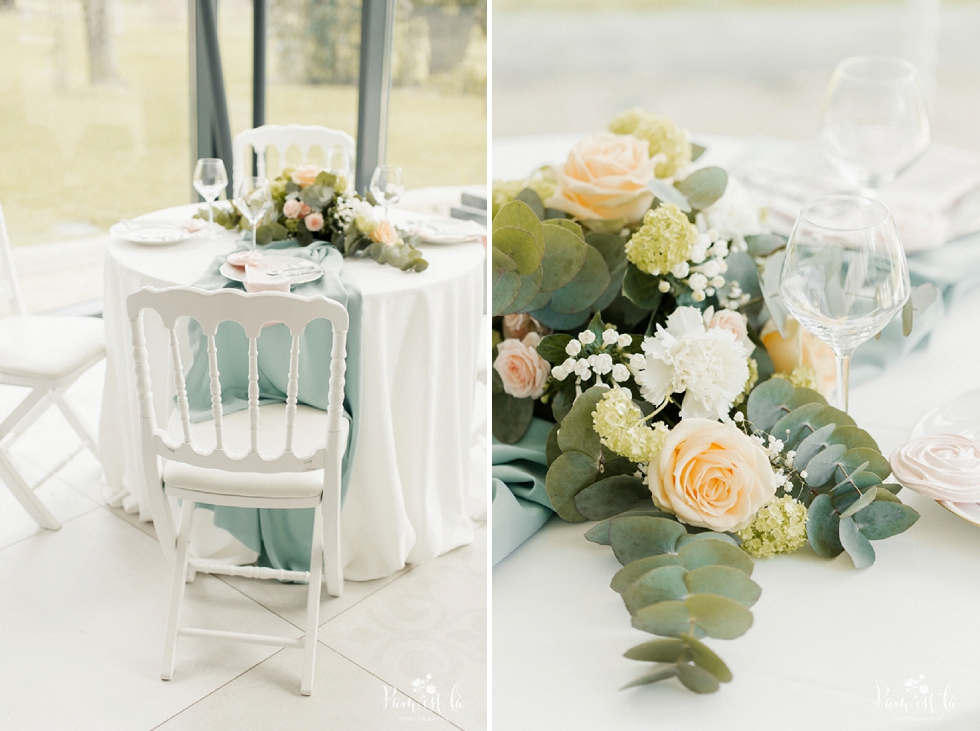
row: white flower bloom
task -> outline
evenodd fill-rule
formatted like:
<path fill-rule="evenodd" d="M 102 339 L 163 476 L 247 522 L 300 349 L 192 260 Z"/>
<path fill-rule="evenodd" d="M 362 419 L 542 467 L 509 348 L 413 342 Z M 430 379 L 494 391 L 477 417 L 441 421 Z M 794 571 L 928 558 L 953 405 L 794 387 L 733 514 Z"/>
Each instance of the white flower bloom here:
<path fill-rule="evenodd" d="M 574 371 L 579 378 L 583 380 L 587 380 L 592 377 L 592 373 L 588 361 L 584 359 L 579 359 L 576 363 Z"/>
<path fill-rule="evenodd" d="M 685 261 L 686 262 L 681 262 L 674 266 L 671 272 L 674 276 L 680 279 L 687 277 L 690 272 L 690 268 L 689 263 Z"/>
<path fill-rule="evenodd" d="M 725 283 L 725 279 L 719 275 L 711 278 L 710 283 L 712 287 L 717 288 L 723 287 Z"/>
<path fill-rule="evenodd" d="M 594 333 L 589 330 L 581 332 L 578 336 L 578 341 L 583 345 L 587 345 L 591 344 L 595 341 L 596 337 Z"/>
<path fill-rule="evenodd" d="M 607 353 L 602 353 L 595 356 L 595 361 L 590 363 L 595 373 L 600 376 L 611 372 L 613 368 L 612 356 Z"/>
<path fill-rule="evenodd" d="M 632 343 L 632 336 L 628 334 L 620 334 L 617 339 L 617 345 L 622 348 L 629 347 Z"/>
<path fill-rule="evenodd" d="M 581 343 L 577 340 L 572 340 L 566 345 L 565 352 L 570 356 L 577 356 L 581 351 Z"/>
<path fill-rule="evenodd" d="M 682 418 L 694 417 L 719 419 L 729 411 L 734 400 L 742 391 L 749 376 L 748 356 L 743 346 L 731 331 L 705 327 L 702 314 L 694 307 L 680 307 L 667 318 L 666 328 L 659 326 L 656 335 L 645 339 L 642 346 L 644 354 L 641 364 L 638 359 L 631 360 L 631 366 L 644 398 L 654 405 L 659 405 L 672 393 L 685 393 L 680 414 Z"/>
<path fill-rule="evenodd" d="M 629 367 L 634 370 L 644 367 L 646 363 L 646 359 L 644 355 L 638 353 L 634 353 L 630 355 L 630 360 Z"/>
<path fill-rule="evenodd" d="M 630 376 L 629 368 L 622 364 L 615 364 L 612 369 L 612 378 L 617 382 L 624 382 L 628 380 Z"/>
<path fill-rule="evenodd" d="M 618 332 L 614 329 L 609 329 L 603 330 L 602 339 L 603 344 L 608 346 L 616 344 L 619 338 Z"/>
<path fill-rule="evenodd" d="M 691 288 L 696 291 L 705 289 L 708 285 L 708 281 L 704 274 L 697 272 L 690 276 L 688 283 Z"/>
<path fill-rule="evenodd" d="M 701 271 L 706 277 L 710 279 L 716 276 L 720 273 L 720 263 L 716 260 L 712 259 L 705 263 L 701 269 Z"/>
<path fill-rule="evenodd" d="M 703 211 L 706 226 L 716 230 L 714 240 L 719 236 L 724 239 L 732 241 L 736 250 L 744 250 L 745 246 L 744 236 L 769 232 L 769 228 L 764 219 L 764 211 L 752 193 L 735 179 L 730 176 L 724 195 L 717 201 Z M 713 232 L 709 230 L 709 236 Z"/>
<path fill-rule="evenodd" d="M 699 303 L 704 301 L 706 297 L 704 290 L 696 290 L 692 292 L 692 300 Z"/>
<path fill-rule="evenodd" d="M 564 365 L 559 365 L 552 368 L 551 375 L 555 378 L 560 381 L 564 381 L 569 374 L 569 370 L 564 367 Z"/>
<path fill-rule="evenodd" d="M 575 364 L 577 359 L 573 357 L 569 357 L 561 364 L 565 369 L 566 371 L 570 372 L 574 371 Z"/>

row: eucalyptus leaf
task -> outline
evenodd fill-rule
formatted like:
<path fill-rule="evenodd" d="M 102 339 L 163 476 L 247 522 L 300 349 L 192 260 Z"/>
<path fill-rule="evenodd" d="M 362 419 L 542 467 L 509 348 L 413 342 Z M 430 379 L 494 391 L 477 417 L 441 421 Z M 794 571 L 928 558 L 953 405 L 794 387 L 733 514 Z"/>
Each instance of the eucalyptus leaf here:
<path fill-rule="evenodd" d="M 535 214 L 540 219 L 545 219 L 544 206 L 540 197 L 532 188 L 525 188 L 516 196 L 516 200 L 524 202 Z"/>
<path fill-rule="evenodd" d="M 581 226 L 577 223 L 569 219 L 563 218 L 547 218 L 541 222 L 545 225 L 556 225 L 564 228 L 575 235 L 579 238 L 584 238 L 585 234 Z"/>
<path fill-rule="evenodd" d="M 504 392 L 492 393 L 492 432 L 495 439 L 506 444 L 514 444 L 522 438 L 530 425 L 534 410 L 534 400 L 530 398 L 516 398 Z"/>
<path fill-rule="evenodd" d="M 617 235 L 591 233 L 586 236 L 586 242 L 600 253 L 606 263 L 611 278 L 605 291 L 591 307 L 596 310 L 604 310 L 617 300 L 621 299 L 622 285 L 628 262 L 626 258 L 624 247 L 626 239 Z"/>
<path fill-rule="evenodd" d="M 752 614 L 746 607 L 732 599 L 718 595 L 705 593 L 689 596 L 683 603 L 690 617 L 706 635 L 718 639 L 734 639 L 744 634 L 752 626 L 753 620 Z"/>
<path fill-rule="evenodd" d="M 492 266 L 495 270 L 506 271 L 513 271 L 517 269 L 517 265 L 514 260 L 498 248 L 492 248 Z"/>
<path fill-rule="evenodd" d="M 601 450 L 600 437 L 596 432 L 593 423 L 593 414 L 597 404 L 609 390 L 607 387 L 596 386 L 589 389 L 576 399 L 571 409 L 561 422 L 561 427 L 558 434 L 558 444 L 563 452 L 576 451 L 582 452 L 597 460 Z"/>
<path fill-rule="evenodd" d="M 685 687 L 694 692 L 701 694 L 705 694 L 715 692 L 719 689 L 719 680 L 712 674 L 708 671 L 698 666 L 682 663 L 676 665 L 677 671 L 677 677 Z"/>
<path fill-rule="evenodd" d="M 665 553 L 673 553 L 679 537 L 687 533 L 685 528 L 677 522 L 662 518 L 643 516 L 620 516 L 611 523 L 609 531 L 610 542 L 617 559 L 624 565 L 643 557 Z M 692 548 L 693 544 L 684 548 Z"/>
<path fill-rule="evenodd" d="M 542 290 L 551 292 L 567 285 L 577 276 L 585 264 L 587 249 L 587 245 L 581 236 L 577 235 L 561 225 L 546 223 L 541 226 L 544 245 L 544 252 L 542 260 L 543 276 L 541 286 Z"/>
<path fill-rule="evenodd" d="M 844 549 L 839 536 L 839 517 L 832 505 L 830 495 L 822 494 L 815 497 L 808 509 L 807 518 L 807 535 L 809 544 L 817 554 L 826 558 L 832 558 L 840 554 Z"/>
<path fill-rule="evenodd" d="M 813 390 L 794 387 L 787 379 L 773 378 L 755 387 L 749 397 L 746 409 L 746 417 L 755 428 L 768 433 L 779 419 L 793 410 L 809 403 L 826 403 L 825 399 Z"/>
<path fill-rule="evenodd" d="M 837 428 L 835 424 L 828 424 L 821 427 L 802 440 L 796 448 L 796 453 L 793 464 L 794 468 L 798 470 L 806 470 L 809 462 L 816 454 L 831 445 L 828 440 L 832 434 Z"/>
<path fill-rule="evenodd" d="M 546 440 L 546 446 L 545 450 L 547 465 L 549 468 L 553 463 L 562 453 L 558 443 L 557 437 L 559 425 L 555 423 L 551 429 Z"/>
<path fill-rule="evenodd" d="M 636 581 L 649 572 L 662 567 L 671 566 L 683 566 L 680 557 L 672 552 L 645 557 L 628 563 L 615 574 L 611 583 L 611 588 L 618 593 L 623 593 Z"/>
<path fill-rule="evenodd" d="M 939 294 L 938 288 L 930 282 L 926 282 L 914 288 L 904 306 L 902 311 L 903 333 L 906 337 L 910 335 L 912 330 L 914 317 L 919 315 L 927 309 L 935 301 Z"/>
<path fill-rule="evenodd" d="M 872 473 L 878 478 L 878 482 L 882 482 L 890 476 L 891 470 L 887 459 L 882 456 L 879 451 L 868 448 L 860 447 L 847 450 L 841 459 L 838 469 L 838 481 L 844 480 L 848 475 L 861 469 Z"/>
<path fill-rule="evenodd" d="M 699 667 L 709 672 L 721 682 L 730 682 L 733 676 L 725 663 L 708 647 L 698 640 L 690 636 L 683 636 L 680 640 L 691 652 L 693 662 Z M 659 640 L 662 642 L 671 640 Z"/>
<path fill-rule="evenodd" d="M 757 234 L 743 236 L 747 247 L 748 255 L 755 257 L 765 257 L 786 246 L 787 242 L 787 238 L 777 234 Z"/>
<path fill-rule="evenodd" d="M 720 540 L 702 540 L 686 544 L 677 551 L 684 565 L 690 572 L 707 565 L 720 565 L 729 566 L 739 571 L 747 576 L 751 576 L 754 568 L 754 562 L 742 549 Z"/>
<path fill-rule="evenodd" d="M 631 687 L 636 687 L 649 684 L 677 676 L 677 666 L 672 664 L 659 667 L 652 672 L 640 678 L 629 683 L 621 688 L 624 690 Z"/>
<path fill-rule="evenodd" d="M 631 615 L 636 614 L 643 607 L 663 601 L 685 599 L 689 593 L 684 578 L 688 571 L 681 566 L 671 565 L 658 568 L 648 572 L 635 581 L 621 594 L 627 609 Z"/>
<path fill-rule="evenodd" d="M 640 661 L 670 663 L 676 662 L 687 646 L 682 639 L 674 638 L 664 638 L 650 641 L 634 647 L 627 651 L 624 656 L 629 659 Z"/>
<path fill-rule="evenodd" d="M 574 498 L 578 492 L 594 482 L 598 472 L 598 463 L 592 456 L 576 451 L 564 453 L 553 462 L 546 475 L 545 486 L 553 508 L 561 518 L 569 522 L 582 522 L 586 520 L 575 507 Z"/>
<path fill-rule="evenodd" d="M 515 263 L 520 274 L 530 274 L 540 266 L 544 252 L 544 246 L 540 233 L 540 223 L 537 236 L 526 230 L 514 227 L 504 227 L 495 230 L 493 234 L 493 246 L 509 256 Z"/>
<path fill-rule="evenodd" d="M 834 475 L 840 460 L 846 452 L 844 445 L 832 445 L 819 453 L 808 462 L 806 470 L 806 483 L 811 487 L 820 487 L 826 485 Z"/>
<path fill-rule="evenodd" d="M 557 313 L 550 305 L 536 310 L 530 310 L 530 315 L 543 324 L 555 330 L 574 330 L 587 322 L 591 313 L 589 309 L 571 314 Z"/>
<path fill-rule="evenodd" d="M 700 158 L 703 155 L 707 148 L 703 146 L 693 143 L 691 143 L 691 161 L 693 162 Z"/>
<path fill-rule="evenodd" d="M 860 494 L 860 497 L 852 503 L 847 509 L 839 513 L 842 520 L 850 517 L 860 510 L 868 506 L 874 501 L 877 491 L 875 487 L 871 487 Z"/>
<path fill-rule="evenodd" d="M 569 412 L 574 402 L 576 395 L 576 388 L 574 379 L 570 378 L 566 378 L 562 387 L 555 394 L 552 399 L 552 413 L 556 422 L 560 425 Z"/>
<path fill-rule="evenodd" d="M 740 545 L 737 539 L 728 534 L 708 531 L 699 533 L 690 533 L 680 538 L 677 543 L 677 550 L 690 543 L 702 540 L 718 540 L 726 542 L 733 546 L 737 547 Z"/>
<path fill-rule="evenodd" d="M 687 197 L 678 189 L 663 180 L 654 178 L 647 183 L 647 187 L 654 195 L 659 200 L 666 203 L 671 203 L 675 205 L 682 211 L 686 213 L 692 210 L 691 205 L 688 201 Z"/>
<path fill-rule="evenodd" d="M 909 506 L 898 502 L 883 499 L 877 500 L 854 515 L 853 519 L 863 535 L 870 540 L 881 540 L 903 532 L 912 526 L 920 517 L 917 511 Z"/>
<path fill-rule="evenodd" d="M 684 579 L 689 593 L 694 594 L 704 593 L 715 594 L 729 598 L 747 607 L 754 605 L 761 594 L 761 588 L 755 582 L 740 571 L 729 566 L 717 565 L 700 567 L 687 573 Z"/>
<path fill-rule="evenodd" d="M 580 270 L 572 281 L 553 292 L 550 304 L 551 309 L 557 313 L 570 314 L 588 311 L 605 291 L 610 281 L 609 269 L 599 251 L 593 247 L 587 246 L 585 262 Z"/>
<path fill-rule="evenodd" d="M 860 531 L 853 518 L 847 517 L 840 520 L 839 531 L 840 541 L 844 549 L 852 559 L 856 568 L 861 569 L 871 566 L 875 560 L 875 552 L 869 541 Z"/>
<path fill-rule="evenodd" d="M 531 208 L 522 201 L 515 200 L 503 205 L 493 219 L 491 227 L 493 235 L 502 228 L 515 228 L 525 230 L 537 239 L 541 239 L 541 221 Z"/>
<path fill-rule="evenodd" d="M 649 490 L 640 478 L 629 475 L 616 475 L 599 480 L 592 485 L 584 489 L 575 496 L 575 505 L 579 512 L 590 520 L 600 520 L 621 514 L 645 497 L 649 498 Z"/>
<path fill-rule="evenodd" d="M 521 286 L 519 294 L 501 314 L 516 314 L 524 312 L 530 306 L 541 289 L 542 274 L 542 270 L 540 267 L 529 274 L 520 276 Z"/>
<path fill-rule="evenodd" d="M 658 289 L 662 278 L 647 274 L 631 263 L 626 268 L 623 283 L 623 294 L 631 301 L 639 307 L 648 311 L 657 311 L 664 294 Z"/>
<path fill-rule="evenodd" d="M 723 196 L 727 186 L 728 174 L 724 169 L 717 167 L 707 167 L 697 170 L 689 176 L 685 180 L 675 183 L 675 187 L 684 195 L 694 209 L 702 210 L 708 207 Z"/>
<path fill-rule="evenodd" d="M 786 250 L 780 250 L 768 257 L 765 261 L 760 281 L 762 288 L 762 293 L 768 311 L 773 323 L 780 335 L 784 338 L 788 338 L 788 331 L 786 325 L 789 312 L 784 303 L 780 291 L 781 272 L 785 258 Z"/>
<path fill-rule="evenodd" d="M 864 448 L 871 449 L 880 454 L 881 451 L 877 443 L 869 433 L 859 427 L 851 425 L 838 425 L 831 435 L 828 440 L 828 444 L 842 444 L 848 449 Z"/>
<path fill-rule="evenodd" d="M 692 627 L 692 619 L 684 602 L 678 601 L 662 601 L 642 608 L 632 615 L 632 626 L 639 630 L 666 637 L 679 637 L 684 634 L 690 633 L 700 638 L 706 634 L 705 630 L 698 626 Z"/>
<path fill-rule="evenodd" d="M 519 275 L 514 271 L 502 271 L 493 282 L 492 299 L 493 316 L 497 316 L 505 312 L 516 299 L 520 293 L 522 283 Z"/>

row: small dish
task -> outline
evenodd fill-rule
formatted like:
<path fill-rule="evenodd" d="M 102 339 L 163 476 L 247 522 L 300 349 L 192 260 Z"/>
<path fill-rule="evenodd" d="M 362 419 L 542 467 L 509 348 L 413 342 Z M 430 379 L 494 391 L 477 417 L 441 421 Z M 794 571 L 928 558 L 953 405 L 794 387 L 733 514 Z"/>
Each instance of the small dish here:
<path fill-rule="evenodd" d="M 980 439 L 980 388 L 961 394 L 948 403 L 929 412 L 918 421 L 911 431 L 910 439 L 915 439 L 927 435 L 945 433 L 955 433 L 974 439 Z M 957 503 L 941 500 L 936 500 L 940 505 L 959 517 L 980 527 L 980 504 L 972 503 Z"/>
<path fill-rule="evenodd" d="M 323 270 L 317 263 L 308 260 L 295 257 L 271 254 L 263 255 L 263 263 L 268 270 L 278 270 L 299 264 L 309 264 L 313 271 L 303 271 L 290 275 L 283 275 L 283 279 L 288 280 L 292 286 L 315 281 L 323 276 Z M 219 269 L 220 274 L 233 281 L 244 282 L 246 275 L 244 269 L 224 262 Z"/>
<path fill-rule="evenodd" d="M 144 245 L 168 245 L 178 243 L 186 240 L 195 234 L 175 222 L 146 219 L 142 220 L 122 221 L 112 226 L 109 231 L 111 235 L 121 238 L 132 243 Z"/>

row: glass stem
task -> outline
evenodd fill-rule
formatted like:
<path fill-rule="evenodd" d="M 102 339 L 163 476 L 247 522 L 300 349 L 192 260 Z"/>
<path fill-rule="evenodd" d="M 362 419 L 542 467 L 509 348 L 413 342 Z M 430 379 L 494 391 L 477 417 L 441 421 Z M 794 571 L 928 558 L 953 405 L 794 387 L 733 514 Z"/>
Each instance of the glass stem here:
<path fill-rule="evenodd" d="M 255 251 L 257 247 L 257 234 L 258 220 L 253 225 L 251 245 L 251 251 Z"/>
<path fill-rule="evenodd" d="M 851 352 L 846 353 L 836 353 L 837 379 L 837 408 L 846 413 L 848 409 L 849 370 L 851 357 Z"/>

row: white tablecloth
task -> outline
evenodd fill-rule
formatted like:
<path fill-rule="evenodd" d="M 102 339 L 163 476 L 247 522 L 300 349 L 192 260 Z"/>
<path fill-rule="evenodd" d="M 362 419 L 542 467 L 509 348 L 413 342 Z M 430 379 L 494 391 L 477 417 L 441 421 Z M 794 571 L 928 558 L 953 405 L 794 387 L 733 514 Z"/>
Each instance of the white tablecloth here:
<path fill-rule="evenodd" d="M 654 637 L 630 627 L 628 610 L 608 585 L 619 565 L 608 547 L 591 544 L 582 537 L 592 524 L 567 524 L 555 518 L 493 570 L 493 716 L 495 728 L 544 731 L 686 729 L 889 729 L 932 728 L 972 730 L 980 728 L 980 530 L 930 501 L 906 490 L 901 498 L 921 513 L 920 521 L 904 534 L 874 544 L 878 560 L 869 570 L 855 570 L 846 554 L 827 562 L 806 548 L 791 556 L 756 562 L 754 577 L 764 592 L 754 608 L 754 626 L 735 641 L 707 640 L 731 668 L 735 679 L 711 696 L 697 696 L 673 680 L 620 692 L 622 686 L 644 674 L 650 664 L 624 659 L 622 652 Z M 926 411 L 980 385 L 980 291 L 959 299 L 930 338 L 929 347 L 912 353 L 876 380 L 852 388 L 850 412 L 876 439 L 886 455 L 905 440 L 911 427 Z M 494 140 L 494 177 L 522 177 L 530 165 L 560 160 L 576 136 L 546 137 L 540 152 L 533 139 Z"/>
<path fill-rule="evenodd" d="M 421 247 L 431 266 L 423 273 L 406 273 L 367 259 L 345 261 L 345 268 L 362 291 L 362 399 L 359 442 L 342 517 L 342 545 L 346 579 L 367 580 L 388 576 L 408 563 L 422 563 L 473 540 L 475 520 L 485 515 L 485 465 L 475 476 L 471 464 L 471 439 L 485 272 L 485 251 L 481 243 Z M 135 383 L 131 361 L 129 325 L 125 312 L 125 297 L 144 286 L 189 285 L 199 278 L 217 254 L 232 250 L 236 236 L 226 233 L 212 243 L 198 236 L 172 246 L 142 246 L 115 239 L 106 254 L 104 313 L 108 353 L 100 438 L 110 501 L 152 520 L 138 468 L 140 454 Z M 242 545 L 206 525 L 194 538 L 201 552 L 239 561 L 255 558 Z M 188 218 L 199 207 L 187 206 L 152 215 Z M 165 362 L 153 363 L 155 383 L 167 378 Z M 158 394 L 157 414 L 168 413 L 167 394 Z M 163 330 L 147 323 L 148 340 L 163 338 Z"/>

